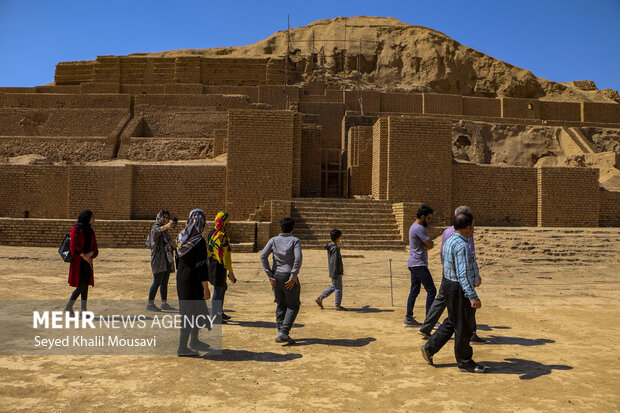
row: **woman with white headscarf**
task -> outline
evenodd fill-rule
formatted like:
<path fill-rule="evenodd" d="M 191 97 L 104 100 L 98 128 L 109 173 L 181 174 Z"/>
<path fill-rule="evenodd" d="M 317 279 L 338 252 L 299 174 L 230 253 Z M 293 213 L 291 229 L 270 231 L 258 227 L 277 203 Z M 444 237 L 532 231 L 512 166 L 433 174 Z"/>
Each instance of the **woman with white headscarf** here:
<path fill-rule="evenodd" d="M 188 318 L 196 320 L 196 315 L 209 315 L 205 300 L 210 300 L 211 294 L 208 284 L 207 249 L 207 245 L 202 233 L 205 227 L 205 213 L 199 209 L 195 209 L 190 212 L 186 227 L 177 235 L 177 251 L 179 258 L 177 273 L 177 290 L 179 301 L 179 311 L 184 321 Z M 208 345 L 198 340 L 199 327 L 188 325 L 184 322 L 180 330 L 180 340 L 177 355 L 183 357 L 194 357 L 199 356 L 198 350 L 208 350 Z"/>

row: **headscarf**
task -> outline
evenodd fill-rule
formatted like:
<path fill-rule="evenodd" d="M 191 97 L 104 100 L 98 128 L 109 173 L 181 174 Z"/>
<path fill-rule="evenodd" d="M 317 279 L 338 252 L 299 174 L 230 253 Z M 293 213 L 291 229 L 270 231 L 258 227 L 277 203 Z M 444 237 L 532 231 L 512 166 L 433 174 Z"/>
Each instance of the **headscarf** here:
<path fill-rule="evenodd" d="M 83 232 L 85 239 L 84 248 L 83 253 L 87 253 L 91 251 L 91 239 L 94 232 L 90 224 L 91 219 L 93 214 L 92 210 L 86 209 L 79 214 L 77 221 L 75 225 Z"/>
<path fill-rule="evenodd" d="M 190 212 L 186 227 L 177 235 L 177 251 L 179 256 L 181 257 L 188 253 L 202 238 L 202 233 L 204 229 L 206 217 L 204 213 L 201 209 L 195 209 Z"/>
<path fill-rule="evenodd" d="M 230 242 L 226 230 L 228 224 L 230 220 L 230 217 L 228 213 L 224 211 L 219 211 L 216 216 L 214 223 L 214 230 L 209 240 L 208 249 L 209 258 L 214 258 L 221 264 L 227 265 L 229 260 L 227 259 L 226 254 L 230 252 Z"/>
<path fill-rule="evenodd" d="M 157 215 L 156 220 L 156 224 L 159 228 L 160 227 L 164 225 L 161 223 L 161 218 L 165 215 L 171 216 L 167 210 L 162 209 Z"/>

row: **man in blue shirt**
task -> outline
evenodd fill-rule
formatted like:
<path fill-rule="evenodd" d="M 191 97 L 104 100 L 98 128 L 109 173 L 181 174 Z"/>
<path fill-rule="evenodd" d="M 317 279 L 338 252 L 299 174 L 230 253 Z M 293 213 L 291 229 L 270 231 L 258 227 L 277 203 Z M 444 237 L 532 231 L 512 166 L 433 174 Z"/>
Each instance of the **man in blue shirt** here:
<path fill-rule="evenodd" d="M 473 352 L 470 341 L 473 334 L 474 316 L 474 309 L 481 308 L 481 302 L 474 288 L 479 281 L 478 269 L 473 253 L 467 244 L 468 240 L 473 234 L 474 226 L 473 215 L 465 212 L 458 215 L 454 218 L 455 233 L 446 242 L 443 249 L 442 259 L 444 266 L 441 288 L 447 300 L 448 317 L 421 348 L 423 357 L 429 364 L 433 364 L 432 358 L 447 342 L 455 334 L 455 355 L 458 367 L 463 371 L 477 373 L 486 373 L 488 369 L 472 360 Z"/>
<path fill-rule="evenodd" d="M 407 303 L 406 316 L 403 325 L 405 327 L 414 327 L 422 325 L 413 318 L 413 311 L 416 299 L 420 291 L 420 285 L 423 285 L 427 293 L 426 306 L 426 312 L 427 314 L 434 300 L 436 293 L 436 289 L 430 272 L 428 269 L 428 251 L 435 245 L 426 232 L 426 228 L 432 220 L 434 210 L 426 205 L 421 205 L 417 212 L 417 218 L 410 228 L 409 233 L 410 257 L 408 261 L 408 266 L 411 273 L 411 284 L 410 291 Z"/>
<path fill-rule="evenodd" d="M 280 223 L 282 233 L 275 237 L 271 238 L 261 253 L 261 259 L 263 267 L 272 286 L 277 304 L 276 313 L 276 321 L 278 332 L 275 342 L 293 344 L 294 341 L 289 334 L 300 308 L 300 287 L 298 276 L 302 262 L 302 253 L 299 239 L 293 236 L 294 220 L 290 217 L 284 217 Z M 273 265 L 269 266 L 268 256 L 273 253 Z"/>
<path fill-rule="evenodd" d="M 446 307 L 447 301 L 441 289 L 440 289 L 433 302 L 429 311 L 427 311 L 426 318 L 419 332 L 424 338 L 428 338 L 432 332 L 439 324 L 437 323 Z M 440 250 L 440 256 L 443 265 L 443 259 L 442 255 L 445 243 L 455 232 L 454 226 L 451 226 L 444 231 L 442 235 L 442 242 Z M 479 343 L 487 341 L 478 336 L 476 333 L 476 327 L 474 323 L 473 333 L 471 341 Z M 473 254 L 474 258 L 476 257 L 474 239 L 473 235 L 468 238 L 468 245 Z M 454 216 L 456 216 L 463 212 L 471 213 L 470 209 L 466 206 L 458 206 L 455 211 Z M 478 287 L 479 283 L 475 286 Z"/>

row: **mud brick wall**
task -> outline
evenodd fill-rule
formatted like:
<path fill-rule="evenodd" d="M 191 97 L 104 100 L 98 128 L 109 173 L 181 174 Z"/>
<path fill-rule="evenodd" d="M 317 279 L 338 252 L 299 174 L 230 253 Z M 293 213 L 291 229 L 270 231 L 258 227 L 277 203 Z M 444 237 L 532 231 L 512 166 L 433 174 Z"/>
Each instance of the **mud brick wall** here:
<path fill-rule="evenodd" d="M 228 85 L 224 86 L 218 85 L 212 85 L 210 86 L 203 86 L 203 93 L 206 94 L 233 95 L 243 95 L 248 96 L 251 102 L 255 103 L 259 102 L 259 86 L 236 86 Z"/>
<path fill-rule="evenodd" d="M 216 157 L 221 155 L 227 152 L 227 129 L 214 129 L 213 132 L 213 156 Z"/>
<path fill-rule="evenodd" d="M 322 128 L 322 147 L 328 149 L 341 149 L 342 131 L 342 122 L 345 112 L 345 107 L 344 103 L 316 103 L 300 102 L 299 107 L 300 111 L 306 113 L 318 114 L 320 116 L 319 123 Z"/>
<path fill-rule="evenodd" d="M 376 199 L 387 199 L 387 176 L 388 156 L 387 152 L 388 130 L 388 117 L 382 117 L 373 125 L 372 160 L 372 197 Z"/>
<path fill-rule="evenodd" d="M 117 94 L 121 92 L 120 84 L 115 82 L 94 82 L 92 83 L 82 83 L 80 86 L 80 93 L 85 94 Z"/>
<path fill-rule="evenodd" d="M 115 95 L 109 96 L 61 95 L 43 94 L 28 94 L 2 93 L 0 96 L 0 107 L 5 108 L 34 108 L 38 109 L 49 108 L 122 108 L 129 111 L 131 100 L 130 96 Z"/>
<path fill-rule="evenodd" d="M 428 94 L 426 93 L 422 95 L 423 97 L 423 113 L 428 114 L 455 114 L 459 115 L 463 113 L 463 97 L 459 95 Z"/>
<path fill-rule="evenodd" d="M 388 118 L 387 161 L 387 199 L 397 202 L 418 202 L 425 203 L 435 209 L 435 222 L 449 222 L 451 215 L 450 211 L 451 207 L 452 129 L 450 122 L 426 118 L 395 117 L 391 116 Z"/>
<path fill-rule="evenodd" d="M 120 61 L 120 83 L 125 84 L 140 84 L 145 83 L 147 74 L 147 62 L 151 62 L 149 66 L 149 76 L 152 71 L 152 61 L 150 58 L 142 57 L 123 57 Z M 153 83 L 152 77 L 148 83 Z"/>
<path fill-rule="evenodd" d="M 348 145 L 349 129 L 356 126 L 367 126 L 372 127 L 378 119 L 378 116 L 362 116 L 349 111 L 345 113 L 345 115 L 342 120 L 342 133 L 341 146 L 343 149 L 347 149 Z"/>
<path fill-rule="evenodd" d="M 228 116 L 226 111 L 217 111 L 213 109 L 209 110 L 193 108 L 179 108 L 163 109 L 151 107 L 145 107 L 141 106 L 139 114 L 144 120 L 141 137 L 168 137 L 201 138 L 211 138 L 214 129 L 226 129 Z"/>
<path fill-rule="evenodd" d="M 278 86 L 272 85 L 260 85 L 258 88 L 258 102 L 267 104 L 273 107 L 273 108 L 283 110 L 288 109 L 286 106 L 286 100 L 288 95 L 288 100 L 289 106 L 299 104 L 300 88 L 296 86 L 286 86 L 282 85 Z"/>
<path fill-rule="evenodd" d="M 576 122 L 581 122 L 581 103 L 561 102 L 554 102 L 540 101 L 540 113 L 541 119 L 548 120 L 562 120 Z"/>
<path fill-rule="evenodd" d="M 345 91 L 344 95 L 346 110 L 350 110 L 360 112 L 359 102 L 361 98 L 362 107 L 364 114 L 376 114 L 381 112 L 381 93 L 377 91 Z"/>
<path fill-rule="evenodd" d="M 453 164 L 452 169 L 452 210 L 461 205 L 467 205 L 472 211 L 477 225 L 526 226 L 537 226 L 537 170 L 533 168 L 488 166 L 468 164 Z"/>
<path fill-rule="evenodd" d="M 599 225 L 599 206 L 600 202 L 599 183 L 599 170 L 590 168 L 570 168 L 538 168 L 538 226 L 567 226 L 590 227 Z"/>
<path fill-rule="evenodd" d="M 403 93 L 380 93 L 380 112 L 403 113 L 423 113 L 423 98 L 421 94 Z"/>
<path fill-rule="evenodd" d="M 393 203 L 392 206 L 395 217 L 399 228 L 401 241 L 409 243 L 408 235 L 411 226 L 417 218 L 417 210 L 423 204 L 414 202 L 400 202 L 398 203 Z"/>
<path fill-rule="evenodd" d="M 502 117 L 506 118 L 541 119 L 540 101 L 532 99 L 501 98 L 502 112 Z"/>
<path fill-rule="evenodd" d="M 229 110 L 227 167 L 226 178 L 226 207 L 231 215 L 245 219 L 266 199 L 290 199 L 293 192 L 294 139 L 295 113 L 287 111 L 250 110 Z"/>
<path fill-rule="evenodd" d="M 372 192 L 372 165 L 373 149 L 372 145 L 373 141 L 373 128 L 369 126 L 360 126 L 349 129 L 348 150 L 348 185 L 350 195 L 370 195 Z"/>
<path fill-rule="evenodd" d="M 138 113 L 145 111 L 147 106 L 159 106 L 160 108 L 183 107 L 191 107 L 208 108 L 211 110 L 225 111 L 235 108 L 249 108 L 251 104 L 248 100 L 247 96 L 235 95 L 216 95 L 186 94 L 174 95 L 164 94 L 162 95 L 143 95 L 135 96 L 135 112 Z"/>
<path fill-rule="evenodd" d="M 295 197 L 300 196 L 301 190 L 301 176 L 302 154 L 302 117 L 301 113 L 294 113 L 293 150 L 293 187 L 293 191 L 292 195 Z"/>
<path fill-rule="evenodd" d="M 76 162 L 88 162 L 109 159 L 109 154 L 106 148 L 106 138 L 92 138 L 72 137 L 68 138 L 48 137 L 0 137 L 0 156 L 4 156 L 11 157 L 30 154 L 38 154 L 47 158 L 52 162 L 59 162 L 63 161 Z"/>
<path fill-rule="evenodd" d="M 490 117 L 501 117 L 501 101 L 498 99 L 494 99 L 475 97 L 463 97 L 463 115 Z"/>
<path fill-rule="evenodd" d="M 600 226 L 620 226 L 620 191 L 612 191 L 600 190 L 600 209 L 599 220 Z"/>
<path fill-rule="evenodd" d="M 302 131 L 301 158 L 301 185 L 300 190 L 301 196 L 314 197 L 320 196 L 321 190 L 321 164 L 322 160 L 321 135 L 321 130 L 319 126 L 310 124 L 303 124 Z"/>
<path fill-rule="evenodd" d="M 584 122 L 591 122 L 614 123 L 620 123 L 620 104 L 593 103 L 587 102 L 582 102 L 582 118 Z"/>
<path fill-rule="evenodd" d="M 94 63 L 93 71 L 94 75 L 92 80 L 97 83 L 113 83 L 120 84 L 120 57 L 116 56 L 98 56 Z"/>
<path fill-rule="evenodd" d="M 133 168 L 129 166 L 97 166 L 73 165 L 68 167 L 68 189 L 67 218 L 77 217 L 82 210 L 91 208 L 96 218 L 107 219 L 112 218 L 131 219 L 132 181 Z"/>
<path fill-rule="evenodd" d="M 75 223 L 75 219 L 32 219 L 0 218 L 0 245 L 52 247 L 58 248 Z M 150 258 L 150 252 L 145 247 L 146 237 L 155 220 L 130 221 L 126 220 L 101 220 L 96 218 L 93 228 L 95 232 L 99 248 L 143 248 L 145 260 Z M 269 223 L 239 222 L 231 221 L 229 225 L 229 234 L 234 252 L 251 252 L 255 250 L 255 245 L 258 244 L 259 248 L 265 245 L 265 235 Z M 170 232 L 174 238 L 185 225 L 185 221 L 179 221 L 178 227 Z M 208 222 L 203 236 L 207 235 L 211 227 Z M 106 251 L 100 251 L 100 258 L 106 257 Z M 257 243 L 256 232 L 260 234 L 260 239 Z M 250 243 L 251 245 L 237 245 L 240 243 Z M 147 263 L 144 268 L 149 268 Z M 233 253 L 233 265 L 235 259 Z"/>
<path fill-rule="evenodd" d="M 165 83 L 164 86 L 164 94 L 202 94 L 203 89 L 203 85 L 196 83 Z"/>
<path fill-rule="evenodd" d="M 145 219 L 155 217 L 161 208 L 167 208 L 172 215 L 185 220 L 192 209 L 199 208 L 204 210 L 208 220 L 214 217 L 217 212 L 224 209 L 225 205 L 226 179 L 226 167 L 222 165 L 134 165 L 131 219 Z M 231 215 L 232 220 L 243 220 L 248 217 Z"/>
<path fill-rule="evenodd" d="M 94 61 L 75 61 L 73 62 L 59 62 L 56 66 L 54 81 L 56 85 L 79 85 L 80 83 L 91 82 L 94 80 L 94 74 L 93 70 L 94 66 Z"/>
<path fill-rule="evenodd" d="M 209 138 L 140 138 L 132 137 L 128 139 L 128 147 L 124 156 L 129 160 L 150 162 L 159 161 L 172 161 L 202 159 L 208 159 L 213 157 L 213 139 Z"/>
<path fill-rule="evenodd" d="M 63 109 L 32 109 L 10 108 L 0 108 L 0 136 L 63 136 L 100 137 L 107 136 L 129 112 L 123 109 L 109 109 L 105 108 L 97 109 L 86 108 L 82 109 L 73 108 Z"/>
<path fill-rule="evenodd" d="M 29 211 L 29 217 L 67 218 L 68 174 L 68 167 L 58 166 L 3 165 L 0 166 L 0 216 L 21 217 L 24 211 Z"/>

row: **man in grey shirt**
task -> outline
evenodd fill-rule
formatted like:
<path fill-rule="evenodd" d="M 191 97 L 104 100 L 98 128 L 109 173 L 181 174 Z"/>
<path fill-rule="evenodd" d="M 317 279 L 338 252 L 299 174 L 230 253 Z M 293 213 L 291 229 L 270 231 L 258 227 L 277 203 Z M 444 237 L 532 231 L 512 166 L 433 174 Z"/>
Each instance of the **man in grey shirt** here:
<path fill-rule="evenodd" d="M 302 262 L 302 253 L 299 239 L 293 236 L 294 220 L 289 217 L 284 217 L 280 223 L 282 233 L 275 237 L 271 238 L 261 253 L 261 262 L 272 286 L 277 304 L 276 311 L 276 322 L 278 330 L 278 335 L 275 342 L 293 344 L 294 341 L 289 334 L 300 308 L 300 287 L 298 275 Z M 273 263 L 270 267 L 268 256 L 273 253 Z"/>

